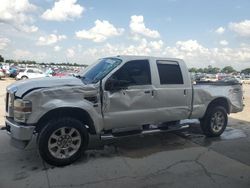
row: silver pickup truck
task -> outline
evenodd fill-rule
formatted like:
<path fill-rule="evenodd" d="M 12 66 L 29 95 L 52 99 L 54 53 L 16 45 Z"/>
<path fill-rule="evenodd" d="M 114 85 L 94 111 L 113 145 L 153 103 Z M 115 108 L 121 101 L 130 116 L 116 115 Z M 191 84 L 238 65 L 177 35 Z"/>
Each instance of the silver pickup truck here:
<path fill-rule="evenodd" d="M 134 134 L 144 134 L 168 130 L 173 126 L 180 127 L 180 120 L 191 119 L 200 119 L 201 127 L 205 135 L 211 137 L 220 136 L 226 128 L 229 114 L 243 111 L 243 101 L 242 86 L 237 83 L 224 83 L 216 82 L 212 84 L 192 84 L 187 67 L 181 59 L 135 56 L 118 56 L 100 59 L 86 69 L 81 77 L 48 78 L 19 81 L 7 87 L 6 102 L 6 129 L 16 146 L 26 148 L 32 140 L 37 141 L 40 154 L 45 161 L 53 165 L 60 166 L 70 164 L 79 158 L 88 145 L 90 135 L 99 135 L 102 139 Z"/>

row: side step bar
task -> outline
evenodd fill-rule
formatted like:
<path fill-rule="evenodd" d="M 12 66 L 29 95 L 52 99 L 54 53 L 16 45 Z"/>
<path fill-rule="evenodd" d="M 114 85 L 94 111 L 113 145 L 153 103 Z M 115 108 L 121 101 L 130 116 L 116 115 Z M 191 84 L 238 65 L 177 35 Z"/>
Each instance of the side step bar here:
<path fill-rule="evenodd" d="M 113 135 L 112 133 L 108 134 L 105 134 L 101 135 L 101 140 L 107 140 L 120 138 L 125 137 L 137 135 L 142 135 L 158 133 L 163 132 L 171 132 L 184 129 L 187 128 L 189 128 L 190 125 L 188 124 L 184 124 L 180 125 L 171 126 L 168 128 L 163 129 L 159 128 L 152 129 L 148 129 L 140 131 L 140 133 L 130 134 L 119 136 Z"/>

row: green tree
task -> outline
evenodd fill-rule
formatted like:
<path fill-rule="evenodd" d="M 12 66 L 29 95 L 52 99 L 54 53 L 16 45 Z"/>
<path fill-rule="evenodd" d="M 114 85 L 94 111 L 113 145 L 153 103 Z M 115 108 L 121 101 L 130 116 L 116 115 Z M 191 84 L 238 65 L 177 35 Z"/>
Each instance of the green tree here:
<path fill-rule="evenodd" d="M 203 73 L 208 73 L 209 68 L 208 70 L 208 68 L 204 68 L 203 71 Z"/>
<path fill-rule="evenodd" d="M 4 62 L 11 64 L 13 64 L 17 62 L 13 60 L 12 60 L 7 60 Z"/>
<path fill-rule="evenodd" d="M 0 62 L 4 62 L 4 59 L 2 55 L 0 55 Z"/>
<path fill-rule="evenodd" d="M 223 73 L 232 73 L 237 71 L 231 66 L 227 66 L 225 67 L 221 70 Z"/>
<path fill-rule="evenodd" d="M 208 65 L 207 72 L 208 73 L 210 73 L 211 75 L 213 67 L 210 65 Z"/>
<path fill-rule="evenodd" d="M 189 72 L 196 73 L 197 71 L 197 69 L 193 67 L 189 69 Z"/>
<path fill-rule="evenodd" d="M 206 73 L 212 74 L 216 74 L 220 72 L 220 68 L 216 67 L 212 67 L 210 64 L 207 69 L 206 67 Z"/>
<path fill-rule="evenodd" d="M 220 68 L 216 67 L 213 67 L 211 71 L 213 74 L 216 74 L 220 72 Z"/>
<path fill-rule="evenodd" d="M 199 68 L 198 70 L 197 68 L 197 72 L 202 73 L 205 71 L 201 68 Z"/>
<path fill-rule="evenodd" d="M 250 74 L 250 68 L 247 68 L 243 70 L 242 69 L 241 73 L 248 74 Z"/>

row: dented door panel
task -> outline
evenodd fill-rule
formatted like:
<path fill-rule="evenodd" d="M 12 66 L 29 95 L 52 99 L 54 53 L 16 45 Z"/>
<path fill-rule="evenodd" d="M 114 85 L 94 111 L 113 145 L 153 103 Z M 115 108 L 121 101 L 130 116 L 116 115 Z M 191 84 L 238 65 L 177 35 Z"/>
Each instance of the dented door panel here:
<path fill-rule="evenodd" d="M 104 104 L 103 108 L 104 118 L 105 129 L 110 129 L 114 127 L 118 128 L 119 127 L 135 126 L 143 124 L 154 121 L 155 117 L 153 116 L 156 114 L 154 98 L 152 94 L 153 88 L 152 86 L 146 86 L 138 87 L 137 88 L 133 87 L 128 88 L 128 89 L 115 92 L 111 92 L 107 91 L 104 92 Z"/>

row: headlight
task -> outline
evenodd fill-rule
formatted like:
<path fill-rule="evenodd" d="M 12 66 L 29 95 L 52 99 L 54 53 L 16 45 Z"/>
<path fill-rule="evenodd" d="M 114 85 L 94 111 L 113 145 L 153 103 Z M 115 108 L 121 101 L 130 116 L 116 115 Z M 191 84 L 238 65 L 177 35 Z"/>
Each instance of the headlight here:
<path fill-rule="evenodd" d="M 18 122 L 23 122 L 25 123 L 29 116 L 32 111 L 32 103 L 29 101 L 28 100 L 16 99 L 14 102 L 14 120 Z"/>

